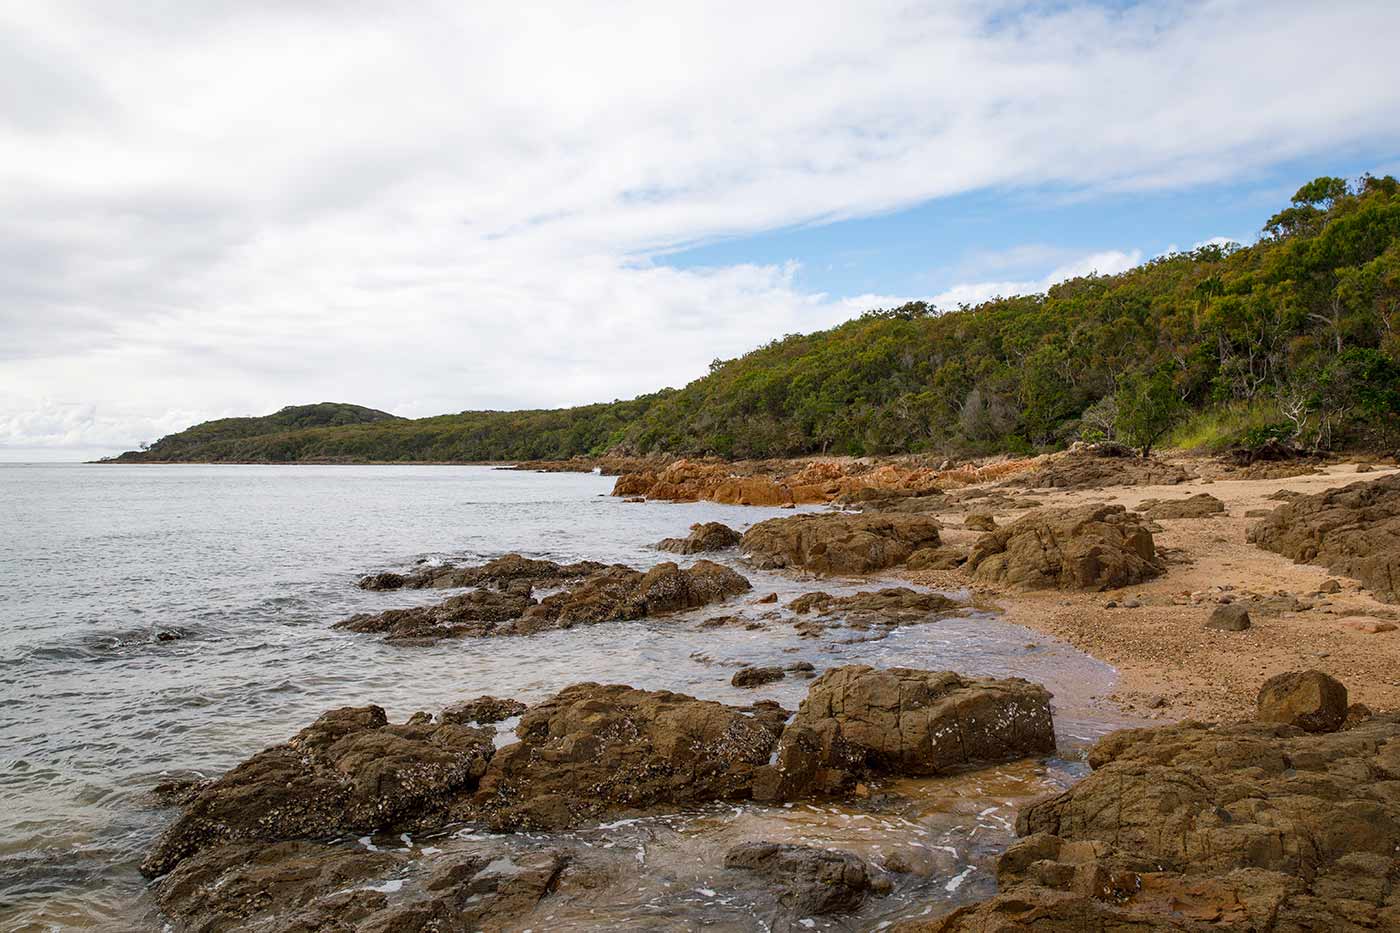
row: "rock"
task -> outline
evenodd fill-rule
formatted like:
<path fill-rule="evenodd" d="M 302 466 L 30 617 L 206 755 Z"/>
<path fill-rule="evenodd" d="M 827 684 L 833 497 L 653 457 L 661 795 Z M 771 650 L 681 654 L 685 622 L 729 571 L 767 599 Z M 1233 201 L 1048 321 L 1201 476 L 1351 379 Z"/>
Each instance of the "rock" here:
<path fill-rule="evenodd" d="M 1293 460 L 1304 456 L 1303 452 L 1292 446 L 1272 438 L 1253 448 L 1234 448 L 1227 453 L 1228 460 L 1238 466 L 1246 466 L 1260 462 L 1279 462 Z"/>
<path fill-rule="evenodd" d="M 1247 518 L 1259 518 L 1266 517 L 1271 514 L 1272 509 L 1250 509 L 1245 511 L 1244 516 Z"/>
<path fill-rule="evenodd" d="M 993 762 L 1054 752 L 1055 740 L 1047 690 L 1019 679 L 971 680 L 950 672 L 931 672 L 899 668 L 880 670 L 864 666 L 846 666 L 829 670 L 814 681 L 795 718 L 783 733 L 774 764 L 764 768 L 753 786 L 756 799 L 787 800 L 807 795 L 841 792 L 863 778 L 881 775 L 929 776 L 974 762 Z"/>
<path fill-rule="evenodd" d="M 606 569 L 604 564 L 588 561 L 562 565 L 552 561 L 528 559 L 517 553 L 511 553 L 483 564 L 461 567 L 451 564 L 424 566 L 408 574 L 380 573 L 364 577 L 359 582 L 360 588 L 378 591 L 399 589 L 452 588 L 475 586 L 503 588 L 513 582 L 528 582 L 542 586 L 558 586 Z"/>
<path fill-rule="evenodd" d="M 1348 707 L 1347 690 L 1341 683 L 1320 671 L 1312 670 L 1303 672 L 1289 672 L 1273 676 L 1263 684 L 1257 697 L 1257 717 L 1261 722 L 1286 723 L 1309 732 L 1331 732 L 1339 729 L 1345 720 Z"/>
<path fill-rule="evenodd" d="M 775 592 L 771 592 L 754 601 L 759 604 L 773 604 L 778 602 L 778 594 Z"/>
<path fill-rule="evenodd" d="M 788 607 L 796 614 L 819 613 L 824 616 L 839 614 L 847 622 L 859 627 L 872 623 L 889 624 L 900 624 L 933 621 L 945 617 L 952 612 L 966 608 L 964 604 L 938 593 L 916 591 L 906 587 L 893 587 L 871 592 L 861 592 L 839 597 L 820 591 L 808 593 L 792 601 Z"/>
<path fill-rule="evenodd" d="M 628 621 L 697 608 L 749 590 L 749 581 L 731 568 L 703 559 L 684 570 L 674 563 L 661 563 L 644 573 L 621 565 L 603 567 L 572 586 L 538 601 L 528 594 L 529 581 L 507 584 L 511 590 L 479 589 L 447 599 L 439 605 L 390 610 L 376 615 L 361 614 L 339 622 L 335 627 L 358 632 L 387 634 L 388 639 L 405 643 L 423 643 L 445 637 L 489 637 L 521 635 L 611 621 Z"/>
<path fill-rule="evenodd" d="M 1339 582 L 1334 579 L 1328 579 L 1318 587 L 1318 592 L 1324 594 L 1334 594 L 1340 592 L 1342 588 Z"/>
<path fill-rule="evenodd" d="M 1309 496 L 1299 497 L 1279 507 L 1268 517 L 1248 528 L 1248 541 L 1301 562 L 1321 564 L 1333 572 L 1355 578 L 1372 591 L 1378 599 L 1388 602 L 1400 602 L 1400 473 L 1363 481 Z"/>
<path fill-rule="evenodd" d="M 188 856 L 217 843 L 249 841 L 268 842 L 354 833 L 409 830 L 442 824 L 447 804 L 454 795 L 472 793 L 494 751 L 494 730 L 473 729 L 454 724 L 422 725 L 390 725 L 379 706 L 341 708 L 327 712 L 287 743 L 260 752 L 199 791 L 152 847 L 140 869 L 148 877 L 164 874 Z"/>
<path fill-rule="evenodd" d="M 931 517 L 920 515 L 826 513 L 822 514 L 802 514 L 760 522 L 745 532 L 742 541 L 743 552 L 761 569 L 794 568 L 825 574 L 864 574 L 901 564 L 918 549 L 939 545 L 939 523 Z"/>
<path fill-rule="evenodd" d="M 1243 605 L 1236 603 L 1226 603 L 1213 609 L 1206 623 L 1204 628 L 1221 631 L 1237 632 L 1246 630 L 1251 627 L 1251 620 L 1248 611 Z"/>
<path fill-rule="evenodd" d="M 1355 473 L 1361 474 L 1373 472 L 1375 469 L 1374 465 L 1369 463 L 1358 463 L 1355 469 Z"/>
<path fill-rule="evenodd" d="M 731 679 L 731 684 L 736 687 L 750 688 L 785 679 L 785 670 L 780 667 L 746 667 L 736 672 Z"/>
<path fill-rule="evenodd" d="M 723 858 L 726 869 L 750 872 L 776 887 L 780 904 L 796 917 L 806 917 L 853 911 L 859 908 L 872 889 L 872 872 L 863 860 L 849 852 L 816 848 L 811 846 L 768 842 L 749 842 L 731 848 Z"/>
<path fill-rule="evenodd" d="M 1185 482 L 1191 478 L 1185 470 L 1175 465 L 1152 459 L 1137 458 L 1103 457 L 1087 453 L 1073 453 L 1049 459 L 1038 469 L 1019 474 L 1006 481 L 1002 485 L 1041 489 L 1079 489 L 1147 485 L 1172 485 Z"/>
<path fill-rule="evenodd" d="M 1185 499 L 1169 500 L 1148 499 L 1139 504 L 1138 511 L 1145 513 L 1151 520 L 1169 520 L 1193 518 L 1202 518 L 1225 512 L 1225 507 L 1222 501 L 1210 494 L 1201 493 Z"/>
<path fill-rule="evenodd" d="M 1365 634 L 1379 634 L 1397 630 L 1397 625 L 1391 622 L 1367 618 L 1347 618 L 1341 623 L 1343 627 Z"/>
<path fill-rule="evenodd" d="M 905 567 L 910 570 L 950 570 L 962 565 L 967 560 L 967 553 L 962 549 L 950 546 L 920 548 L 910 555 L 905 563 Z"/>
<path fill-rule="evenodd" d="M 537 602 L 532 596 L 486 589 L 480 589 L 451 597 L 437 605 L 388 610 L 378 614 L 359 614 L 336 623 L 333 627 L 359 633 L 384 634 L 389 640 L 434 639 L 453 637 L 484 637 L 500 633 L 501 624 L 517 618 Z"/>
<path fill-rule="evenodd" d="M 683 554 L 690 554 L 724 549 L 737 546 L 740 542 L 742 537 L 739 533 L 719 522 L 706 522 L 692 525 L 689 536 L 685 538 L 666 538 L 657 544 L 657 549 Z"/>
<path fill-rule="evenodd" d="M 1146 701 L 1144 705 L 1149 709 L 1161 709 L 1167 707 L 1169 704 L 1166 698 L 1160 695 L 1152 695 Z"/>
<path fill-rule="evenodd" d="M 1374 718 L 1374 713 L 1367 705 L 1360 703 L 1352 703 L 1348 707 L 1342 730 L 1351 729 Z"/>
<path fill-rule="evenodd" d="M 995 530 L 997 524 L 992 514 L 983 512 L 974 512 L 967 515 L 964 519 L 964 527 L 972 530 L 983 531 L 985 532 Z"/>
<path fill-rule="evenodd" d="M 527 709 L 527 705 L 517 700 L 484 695 L 473 700 L 458 702 L 444 709 L 441 714 L 441 721 L 447 723 L 467 724 L 471 723 L 486 724 L 494 724 L 521 714 Z"/>
<path fill-rule="evenodd" d="M 1183 724 L 1113 733 L 1090 752 L 1094 772 L 1066 792 L 1022 810 L 1016 828 L 1024 836 L 997 861 L 997 895 L 939 918 L 895 927 L 944 933 L 1123 931 L 1267 930 L 1274 931 L 1370 930 L 1400 928 L 1400 902 L 1395 897 L 1395 853 L 1400 845 L 1400 797 L 1393 788 L 1400 718 L 1376 717 L 1348 732 L 1314 735 L 1277 723 Z"/>
<path fill-rule="evenodd" d="M 1093 504 L 1069 509 L 1033 511 L 1006 526 L 982 536 L 973 547 L 966 562 L 975 580 L 1024 588 L 1056 588 L 1070 590 L 1105 590 L 1142 582 L 1162 573 L 1151 533 L 1121 506 Z"/>
<path fill-rule="evenodd" d="M 1135 598 L 1129 598 L 1124 601 L 1122 605 L 1125 608 L 1131 609 L 1140 608 L 1142 605 L 1141 601 Z"/>
<path fill-rule="evenodd" d="M 457 809 L 458 818 L 483 821 L 497 829 L 560 829 L 608 814 L 749 797 L 754 773 L 768 762 L 788 714 L 772 701 L 741 709 L 664 691 L 644 691 L 625 686 L 585 683 L 569 687 L 550 699 L 529 708 L 515 730 L 520 740 L 496 752 L 469 807 Z"/>

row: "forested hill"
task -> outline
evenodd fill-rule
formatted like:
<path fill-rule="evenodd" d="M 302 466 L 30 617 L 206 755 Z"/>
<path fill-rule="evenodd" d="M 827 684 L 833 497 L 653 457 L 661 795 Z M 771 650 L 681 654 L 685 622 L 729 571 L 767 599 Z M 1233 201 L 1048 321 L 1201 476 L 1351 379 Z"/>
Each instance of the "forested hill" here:
<path fill-rule="evenodd" d="M 1083 277 L 1054 286 L 1047 294 L 1004 298 L 943 313 L 922 303 L 871 313 L 826 331 L 780 338 L 738 359 L 714 362 L 708 375 L 686 386 L 623 401 L 548 411 L 470 412 L 409 421 L 347 405 L 347 421 L 289 418 L 327 406 L 288 409 L 266 418 L 228 419 L 200 425 L 118 458 L 123 461 L 470 461 L 562 458 L 611 450 L 758 457 L 814 453 L 983 452 L 1053 447 L 1080 438 L 1120 437 L 1145 446 L 1166 436 L 1183 443 L 1256 442 L 1273 436 L 1310 447 L 1393 444 L 1400 435 L 1400 184 L 1393 178 L 1364 176 L 1355 183 L 1323 177 L 1302 187 L 1289 205 L 1265 222 L 1263 239 L 1246 248 L 1210 246 L 1158 258 L 1120 275 Z"/>

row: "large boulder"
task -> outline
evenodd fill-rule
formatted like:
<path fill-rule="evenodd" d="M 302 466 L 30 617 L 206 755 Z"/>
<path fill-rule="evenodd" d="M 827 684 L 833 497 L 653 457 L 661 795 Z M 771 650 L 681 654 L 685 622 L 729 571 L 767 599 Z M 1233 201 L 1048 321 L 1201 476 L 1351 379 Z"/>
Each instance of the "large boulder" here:
<path fill-rule="evenodd" d="M 768 842 L 749 842 L 733 847 L 725 855 L 724 864 L 727 869 L 749 872 L 777 888 L 779 904 L 798 917 L 808 917 L 856 910 L 877 886 L 873 881 L 874 873 L 862 859 L 849 852 L 824 849 L 803 845 Z"/>
<path fill-rule="evenodd" d="M 1309 732 L 1330 732 L 1341 728 L 1348 714 L 1348 691 L 1342 683 L 1320 671 L 1309 671 L 1281 673 L 1270 678 L 1262 685 L 1257 698 L 1256 718 L 1264 722 L 1287 723 Z"/>
<path fill-rule="evenodd" d="M 1400 716 L 1376 717 L 1342 733 L 1310 734 L 1288 725 L 1269 723 L 1210 725 L 1189 722 L 1153 729 L 1131 729 L 1105 737 L 1090 753 L 1093 773 L 1064 793 L 1022 810 L 1017 822 L 1024 839 L 1007 851 L 998 864 L 998 895 L 945 916 L 898 926 L 900 931 L 1076 933 L 1081 930 L 1185 931 L 1226 929 L 1288 931 L 1400 929 L 1400 879 L 1395 852 L 1400 849 L 1400 796 L 1395 787 L 1400 768 Z"/>
<path fill-rule="evenodd" d="M 611 813 L 639 811 L 661 805 L 675 806 L 715 800 L 749 798 L 754 772 L 769 761 L 788 714 L 773 702 L 761 702 L 749 708 L 737 708 L 664 691 L 645 691 L 626 686 L 587 683 L 571 686 L 550 699 L 527 710 L 515 731 L 520 741 L 496 752 L 471 804 L 460 815 L 484 820 L 496 828 L 559 829 Z"/>
<path fill-rule="evenodd" d="M 1030 589 L 1051 588 L 1095 591 L 1131 585 L 1159 575 L 1163 568 L 1158 560 L 1152 535 L 1136 516 L 1117 505 L 1091 504 L 1067 509 L 1033 511 L 1010 524 L 982 536 L 971 549 L 966 564 L 977 581 Z"/>
<path fill-rule="evenodd" d="M 922 515 L 825 513 L 800 515 L 766 520 L 755 525 L 743 535 L 742 551 L 761 569 L 792 568 L 827 574 L 861 574 L 881 570 L 901 563 L 918 549 L 939 546 L 939 523 L 931 517 Z"/>
<path fill-rule="evenodd" d="M 239 841 L 275 841 L 322 837 L 349 832 L 401 831 L 440 825 L 452 796 L 473 791 L 494 752 L 494 731 L 453 724 L 389 724 L 380 706 L 339 708 L 326 713 L 286 743 L 262 751 L 197 792 L 171 826 L 161 835 L 140 868 L 148 876 L 162 875 L 190 855 L 214 844 Z"/>
<path fill-rule="evenodd" d="M 738 545 L 742 537 L 739 533 L 720 522 L 705 522 L 692 525 L 688 536 L 684 538 L 665 538 L 656 545 L 658 549 L 675 553 L 688 554 L 726 549 Z"/>
<path fill-rule="evenodd" d="M 1378 600 L 1400 603 L 1400 473 L 1374 480 L 1352 483 L 1347 486 L 1289 500 L 1247 530 L 1248 541 L 1299 562 L 1320 564 L 1333 572 L 1355 578 L 1372 591 Z"/>
<path fill-rule="evenodd" d="M 843 791 L 862 778 L 884 775 L 929 776 L 977 762 L 994 762 L 1054 752 L 1055 738 L 1048 693 L 1044 688 L 1020 679 L 968 679 L 951 672 L 933 672 L 899 668 L 882 670 L 858 665 L 830 669 L 814 682 L 794 719 L 783 733 L 774 763 L 763 770 L 755 785 L 755 797 L 776 801 Z"/>

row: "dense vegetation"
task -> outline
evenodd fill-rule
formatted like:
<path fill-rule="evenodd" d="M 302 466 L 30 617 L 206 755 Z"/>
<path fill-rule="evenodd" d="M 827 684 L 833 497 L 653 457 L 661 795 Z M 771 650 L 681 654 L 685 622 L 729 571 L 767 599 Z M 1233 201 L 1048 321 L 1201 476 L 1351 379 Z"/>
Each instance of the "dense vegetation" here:
<path fill-rule="evenodd" d="M 1021 450 L 1057 446 L 1078 438 L 1121 438 L 1146 449 L 1173 429 L 1182 443 L 1255 443 L 1274 438 L 1321 449 L 1341 444 L 1388 445 L 1400 438 L 1400 182 L 1365 175 L 1357 183 L 1322 177 L 1301 188 L 1289 206 L 1268 220 L 1261 241 L 1247 248 L 1211 246 L 1161 257 L 1120 275 L 1083 277 L 1054 286 L 1047 294 L 1004 298 L 943 313 L 921 302 L 868 314 L 827 331 L 781 338 L 736 360 L 714 362 L 708 375 L 685 386 L 626 401 L 549 411 L 473 412 L 429 418 L 237 433 L 216 426 L 270 419 L 234 419 L 197 426 L 125 459 L 288 460 L 478 460 L 558 458 L 611 450 L 753 457 L 822 452 L 849 453 Z"/>

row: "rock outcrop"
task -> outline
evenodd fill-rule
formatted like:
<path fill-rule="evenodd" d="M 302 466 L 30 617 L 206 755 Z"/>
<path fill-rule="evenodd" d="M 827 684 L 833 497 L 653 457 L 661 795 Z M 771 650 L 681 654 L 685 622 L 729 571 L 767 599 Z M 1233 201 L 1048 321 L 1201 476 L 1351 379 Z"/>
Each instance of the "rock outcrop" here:
<path fill-rule="evenodd" d="M 951 672 L 932 672 L 898 668 L 882 670 L 857 665 L 831 669 L 814 681 L 797 714 L 782 735 L 774 764 L 763 769 L 755 784 L 755 797 L 767 800 L 788 800 L 808 795 L 840 793 L 862 778 L 883 775 L 928 776 L 976 762 L 994 762 L 1054 752 L 1055 738 L 1047 690 L 1020 679 L 968 679 Z"/>
<path fill-rule="evenodd" d="M 1022 810 L 1016 827 L 1024 837 L 997 862 L 998 895 L 937 919 L 900 924 L 900 931 L 1076 933 L 1081 930 L 1183 931 L 1236 929 L 1292 933 L 1308 931 L 1400 929 L 1400 793 L 1400 716 L 1358 718 L 1346 731 L 1312 734 L 1286 724 L 1260 722 L 1213 725 L 1189 722 L 1153 729 L 1130 729 L 1105 737 L 1089 753 L 1093 773 L 1066 792 Z"/>
<path fill-rule="evenodd" d="M 140 867 L 148 877 L 164 874 L 185 858 L 212 845 L 229 842 L 267 842 L 322 837 L 343 833 L 409 830 L 441 824 L 452 796 L 473 791 L 494 751 L 494 731 L 453 724 L 389 724 L 380 706 L 342 708 L 327 712 L 285 744 L 262 751 L 196 793 L 173 824 L 162 835 Z"/>
<path fill-rule="evenodd" d="M 449 706 L 442 711 L 440 716 L 441 722 L 463 724 L 494 724 L 521 714 L 528 708 L 525 703 L 512 699 L 484 695 L 473 700 L 462 701 Z"/>
<path fill-rule="evenodd" d="M 748 872 L 772 884 L 777 890 L 779 904 L 798 918 L 853 911 L 860 907 L 869 893 L 887 889 L 876 882 L 875 872 L 860 858 L 849 852 L 816 848 L 811 846 L 768 842 L 750 842 L 732 848 L 724 855 L 725 868 Z"/>
<path fill-rule="evenodd" d="M 500 749 L 493 758 L 470 805 L 459 812 L 462 817 L 481 819 L 493 827 L 508 829 L 560 829 L 606 814 L 640 811 L 660 805 L 683 805 L 716 800 L 749 798 L 754 772 L 768 762 L 788 714 L 775 703 L 763 701 L 748 708 L 737 708 L 664 691 L 644 691 L 625 686 L 585 683 L 569 687 L 550 699 L 527 710 L 515 731 L 520 741 Z"/>
<path fill-rule="evenodd" d="M 482 587 L 507 588 L 512 584 L 523 583 L 546 587 L 561 586 L 604 570 L 608 566 L 591 560 L 562 565 L 553 561 L 530 559 L 515 552 L 479 565 L 459 566 L 451 564 L 425 564 L 406 574 L 383 572 L 364 577 L 359 582 L 360 588 L 375 591 L 406 589 Z"/>
<path fill-rule="evenodd" d="M 982 536 L 972 547 L 966 565 L 977 581 L 1030 589 L 1049 588 L 1096 591 L 1126 586 L 1155 577 L 1162 572 L 1151 534 L 1138 517 L 1117 505 L 1092 504 L 1069 509 L 1033 511 L 1012 523 Z"/>
<path fill-rule="evenodd" d="M 1005 481 L 1002 485 L 1036 489 L 1081 489 L 1147 485 L 1174 485 L 1188 481 L 1191 477 L 1182 467 L 1162 461 L 1131 456 L 1101 456 L 1093 452 L 1077 452 L 1049 459 L 1037 469 L 1018 474 Z"/>
<path fill-rule="evenodd" d="M 919 549 L 939 546 L 939 524 L 934 518 L 920 515 L 826 513 L 822 514 L 803 514 L 768 520 L 755 525 L 742 536 L 742 550 L 756 566 L 762 569 L 792 568 L 823 574 L 864 574 L 898 565 Z"/>
<path fill-rule="evenodd" d="M 701 559 L 687 569 L 670 562 L 659 564 L 644 573 L 621 565 L 605 567 L 568 588 L 536 600 L 531 594 L 529 582 L 512 583 L 507 591 L 479 589 L 451 597 L 438 605 L 389 610 L 378 614 L 360 614 L 337 623 L 334 627 L 362 633 L 385 634 L 388 640 L 412 644 L 453 637 L 488 637 L 522 635 L 612 621 L 629 621 L 697 608 L 750 590 L 749 580 L 730 568 Z"/>
<path fill-rule="evenodd" d="M 1261 547 L 1281 554 L 1297 562 L 1319 564 L 1336 573 L 1352 577 L 1372 591 L 1378 600 L 1400 603 L 1400 473 L 1373 480 L 1353 483 L 1346 486 L 1290 500 L 1248 529 L 1248 540 Z"/>
<path fill-rule="evenodd" d="M 791 602 L 788 607 L 798 615 L 816 614 L 824 621 L 840 622 L 854 628 L 865 629 L 873 625 L 898 625 L 938 621 L 967 606 L 940 593 L 916 591 L 907 587 L 891 587 L 876 591 L 837 596 L 821 591 L 809 592 Z"/>
<path fill-rule="evenodd" d="M 691 554 L 725 549 L 738 546 L 742 537 L 739 533 L 720 522 L 705 522 L 692 525 L 688 536 L 684 538 L 665 538 L 656 545 L 660 550 L 687 555 Z"/>
<path fill-rule="evenodd" d="M 1146 499 L 1136 508 L 1151 520 L 1170 520 L 1207 517 L 1225 512 L 1224 502 L 1207 493 L 1200 493 L 1184 499 Z"/>

